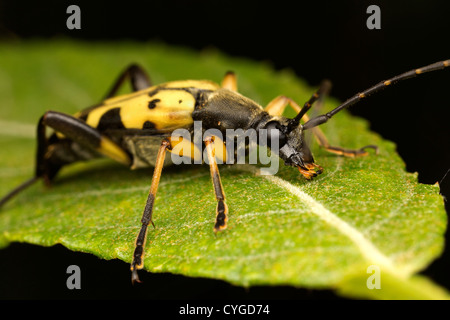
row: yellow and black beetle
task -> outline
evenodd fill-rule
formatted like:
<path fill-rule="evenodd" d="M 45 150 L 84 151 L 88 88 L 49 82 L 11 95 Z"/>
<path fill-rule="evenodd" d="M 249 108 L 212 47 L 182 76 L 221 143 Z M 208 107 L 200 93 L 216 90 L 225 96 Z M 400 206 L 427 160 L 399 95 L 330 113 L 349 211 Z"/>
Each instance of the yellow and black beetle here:
<path fill-rule="evenodd" d="M 172 151 L 177 144 L 184 141 L 172 138 L 171 133 L 178 128 L 192 129 L 194 121 L 201 121 L 204 130 L 214 128 L 226 135 L 227 129 L 253 129 L 257 131 L 266 129 L 270 138 L 278 140 L 278 154 L 285 164 L 296 167 L 306 179 L 311 179 L 324 171 L 316 164 L 304 137 L 305 130 L 312 131 L 321 147 L 331 152 L 351 157 L 367 155 L 366 148 L 377 148 L 371 145 L 357 150 L 351 150 L 330 146 L 326 138 L 317 126 L 323 124 L 340 111 L 387 86 L 420 74 L 445 68 L 450 65 L 450 59 L 409 71 L 377 84 L 362 92 L 355 95 L 328 113 L 309 119 L 306 113 L 311 107 L 329 88 L 326 81 L 301 108 L 296 102 L 285 96 L 276 97 L 264 108 L 248 98 L 238 93 L 236 78 L 232 72 L 228 72 L 220 85 L 210 81 L 189 80 L 175 81 L 153 86 L 146 72 L 138 65 L 131 65 L 121 74 L 102 102 L 77 113 L 73 116 L 53 111 L 46 112 L 37 123 L 37 152 L 35 176 L 14 189 L 0 200 L 0 207 L 16 194 L 41 178 L 48 184 L 63 166 L 81 160 L 86 160 L 103 155 L 133 168 L 154 166 L 152 183 L 141 221 L 142 225 L 136 240 L 131 268 L 132 282 L 139 281 L 137 270 L 143 268 L 143 257 L 148 225 L 152 222 L 153 206 L 165 158 L 166 151 Z M 224 148 L 224 142 L 211 135 L 206 135 L 203 141 L 205 146 L 217 204 L 214 231 L 226 229 L 228 210 L 216 160 L 216 151 Z M 115 96 L 121 86 L 128 79 L 134 92 L 125 95 Z M 281 116 L 286 106 L 291 106 L 298 114 L 291 119 Z M 197 153 L 194 144 L 190 145 L 188 157 L 195 158 Z M 46 127 L 52 128 L 54 132 L 47 138 Z"/>

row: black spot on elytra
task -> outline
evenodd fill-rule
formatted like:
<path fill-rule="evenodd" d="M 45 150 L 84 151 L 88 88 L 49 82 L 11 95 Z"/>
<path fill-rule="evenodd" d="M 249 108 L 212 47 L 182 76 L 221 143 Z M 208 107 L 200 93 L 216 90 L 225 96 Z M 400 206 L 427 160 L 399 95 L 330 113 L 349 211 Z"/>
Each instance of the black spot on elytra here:
<path fill-rule="evenodd" d="M 156 107 L 156 103 L 160 102 L 162 100 L 158 99 L 154 99 L 150 101 L 148 105 L 149 110 L 150 109 L 154 109 Z"/>
<path fill-rule="evenodd" d="M 177 101 L 179 102 L 180 105 L 182 102 L 182 100 Z"/>
<path fill-rule="evenodd" d="M 122 122 L 121 120 L 120 113 L 120 108 L 113 108 L 104 113 L 101 117 L 97 126 L 97 129 L 101 132 L 107 130 L 124 129 L 125 127 Z"/>
<path fill-rule="evenodd" d="M 154 129 L 155 127 L 154 123 L 153 123 L 150 121 L 145 121 L 143 125 L 143 129 Z"/>

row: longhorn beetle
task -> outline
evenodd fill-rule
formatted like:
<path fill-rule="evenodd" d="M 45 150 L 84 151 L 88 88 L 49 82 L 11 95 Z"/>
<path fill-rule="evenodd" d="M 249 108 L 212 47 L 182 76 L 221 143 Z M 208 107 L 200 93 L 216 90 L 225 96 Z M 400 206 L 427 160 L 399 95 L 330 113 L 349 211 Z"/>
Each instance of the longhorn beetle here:
<path fill-rule="evenodd" d="M 48 185 L 63 166 L 78 161 L 104 156 L 133 168 L 154 166 L 152 182 L 141 220 L 141 228 L 137 236 L 131 266 L 132 282 L 139 282 L 137 270 L 143 269 L 143 257 L 148 225 L 152 222 L 153 207 L 167 150 L 171 152 L 177 143 L 170 135 L 177 128 L 192 129 L 194 121 L 201 121 L 204 129 L 216 128 L 226 135 L 226 129 L 266 129 L 270 138 L 278 139 L 279 145 L 278 155 L 286 165 L 296 167 L 306 179 L 311 179 L 324 171 L 315 161 L 304 137 L 304 131 L 312 130 L 320 146 L 326 150 L 340 155 L 353 157 L 368 155 L 367 148 L 376 148 L 373 144 L 353 151 L 330 145 L 318 126 L 326 122 L 339 112 L 366 97 L 400 81 L 425 73 L 445 68 L 450 65 L 450 59 L 406 72 L 377 84 L 355 95 L 328 113 L 309 119 L 307 113 L 315 102 L 329 89 L 325 82 L 301 108 L 293 99 L 279 95 L 264 108 L 237 92 L 237 82 L 234 73 L 228 72 L 220 85 L 207 80 L 193 80 L 175 81 L 153 86 L 147 74 L 140 66 L 132 65 L 122 72 L 102 102 L 79 112 L 73 116 L 54 111 L 48 111 L 40 119 L 37 126 L 37 149 L 35 175 L 0 199 L 0 207 L 15 195 L 41 178 Z M 206 136 L 204 139 L 213 186 L 217 202 L 214 232 L 226 229 L 228 211 L 217 165 L 215 151 L 223 141 L 216 140 L 214 136 Z M 116 94 L 125 81 L 131 81 L 132 93 L 118 96 Z M 291 119 L 281 116 L 288 105 L 298 113 Z M 191 159 L 196 157 L 195 146 L 191 144 Z M 54 130 L 50 136 L 46 136 L 46 126 Z"/>

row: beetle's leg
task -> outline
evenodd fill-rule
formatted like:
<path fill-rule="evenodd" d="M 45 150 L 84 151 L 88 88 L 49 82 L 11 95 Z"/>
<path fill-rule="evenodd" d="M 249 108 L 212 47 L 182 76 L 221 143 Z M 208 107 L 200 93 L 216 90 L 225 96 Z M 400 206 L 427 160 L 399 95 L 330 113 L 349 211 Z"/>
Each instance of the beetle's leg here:
<path fill-rule="evenodd" d="M 0 207 L 3 205 L 15 195 L 41 178 L 48 186 L 53 178 L 57 174 L 61 167 L 70 162 L 60 159 L 55 153 L 55 142 L 49 142 L 46 133 L 46 128 L 48 127 L 53 129 L 57 132 L 55 138 L 67 138 L 90 150 L 100 153 L 112 159 L 124 164 L 129 165 L 131 161 L 127 153 L 120 147 L 108 138 L 100 134 L 96 129 L 89 126 L 81 120 L 66 114 L 53 111 L 48 111 L 40 118 L 37 128 L 37 147 L 35 176 L 25 182 L 0 199 Z"/>
<path fill-rule="evenodd" d="M 34 176 L 15 188 L 6 195 L 0 199 L 0 207 L 2 206 L 11 199 L 17 194 L 31 185 L 42 177 L 47 185 L 50 185 L 50 180 L 54 177 L 61 167 L 60 165 L 52 164 L 49 163 L 48 154 L 48 140 L 46 136 L 46 129 L 45 118 L 46 117 L 42 116 L 38 123 L 37 130 L 37 148 L 36 163 L 35 174 Z"/>
<path fill-rule="evenodd" d="M 221 84 L 222 88 L 229 89 L 229 90 L 237 92 L 238 88 L 237 87 L 237 79 L 235 73 L 231 71 L 228 71 L 224 77 Z"/>
<path fill-rule="evenodd" d="M 151 87 L 152 84 L 150 78 L 144 69 L 138 65 L 134 64 L 129 66 L 121 73 L 104 99 L 112 98 L 118 91 L 125 81 L 129 78 L 131 85 L 133 91 L 137 91 L 142 90 L 146 88 Z"/>
<path fill-rule="evenodd" d="M 170 148 L 170 142 L 165 138 L 161 143 L 157 156 L 150 189 L 145 208 L 142 217 L 141 221 L 142 225 L 139 233 L 136 239 L 135 245 L 135 249 L 133 255 L 133 260 L 131 264 L 130 269 L 132 273 L 132 283 L 136 282 L 140 282 L 137 271 L 143 268 L 144 264 L 143 258 L 144 254 L 144 248 L 146 240 L 147 234 L 147 227 L 151 222 L 153 225 L 152 218 L 153 208 L 164 162 L 165 158 L 166 150 Z"/>
<path fill-rule="evenodd" d="M 215 136 L 210 136 L 205 138 L 205 143 L 212 181 L 216 199 L 217 201 L 216 215 L 216 219 L 214 227 L 215 232 L 223 230 L 227 227 L 227 220 L 228 208 L 225 202 L 225 194 L 222 186 L 219 172 L 216 160 L 214 145 Z"/>
<path fill-rule="evenodd" d="M 322 94 L 326 91 L 320 88 L 305 104 L 302 109 L 293 99 L 283 96 L 279 96 L 274 99 L 268 104 L 264 110 L 271 115 L 282 115 L 286 107 L 289 106 L 299 114 L 304 122 L 309 121 L 309 117 L 306 113 L 310 108 L 314 102 L 321 98 L 321 92 Z M 329 152 L 335 153 L 341 155 L 351 157 L 368 155 L 366 149 L 371 148 L 377 150 L 377 147 L 373 145 L 366 146 L 361 148 L 357 150 L 349 149 L 345 149 L 341 147 L 336 147 L 329 144 L 328 140 L 325 135 L 319 127 L 311 128 L 313 134 L 317 141 L 320 146 Z"/>
<path fill-rule="evenodd" d="M 7 202 L 11 199 L 17 194 L 21 192 L 21 191 L 25 189 L 29 186 L 36 182 L 40 177 L 36 176 L 34 176 L 15 188 L 7 194 L 0 199 L 0 208 Z"/>
<path fill-rule="evenodd" d="M 47 111 L 41 118 L 38 124 L 38 142 L 36 175 L 41 175 L 49 169 L 44 167 L 46 167 L 47 160 L 51 155 L 52 151 L 49 147 L 47 139 L 45 136 L 45 130 L 47 126 L 55 130 L 60 137 L 67 138 L 90 150 L 95 151 L 118 162 L 129 166 L 131 162 L 129 155 L 119 146 L 114 142 L 94 128 L 88 125 L 83 121 L 70 115 L 53 111 Z"/>

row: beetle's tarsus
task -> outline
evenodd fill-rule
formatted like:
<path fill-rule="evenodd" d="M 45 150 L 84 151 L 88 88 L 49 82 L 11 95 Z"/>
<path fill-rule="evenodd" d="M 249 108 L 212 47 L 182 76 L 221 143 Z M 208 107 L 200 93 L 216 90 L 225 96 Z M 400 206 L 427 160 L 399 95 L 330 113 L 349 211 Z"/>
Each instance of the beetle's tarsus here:
<path fill-rule="evenodd" d="M 227 218 L 228 208 L 224 200 L 220 199 L 219 199 L 216 211 L 216 220 L 214 228 L 214 232 L 217 233 L 218 231 L 222 231 L 226 229 L 227 228 L 227 224 L 228 216 Z"/>
<path fill-rule="evenodd" d="M 379 150 L 378 146 L 374 145 L 369 145 L 365 146 L 361 148 L 360 147 L 360 151 L 364 152 L 366 148 L 367 149 L 370 148 L 375 150 L 375 154 L 377 155 L 379 154 Z"/>
<path fill-rule="evenodd" d="M 131 281 L 132 281 L 132 285 L 133 285 L 137 282 L 138 283 L 142 283 L 139 278 L 137 270 L 135 266 L 133 266 Z"/>
<path fill-rule="evenodd" d="M 138 263 L 137 264 L 136 259 L 133 259 L 133 260 L 130 267 L 131 273 L 131 281 L 133 286 L 136 282 L 138 283 L 142 283 L 139 278 L 138 273 L 138 269 L 142 269 L 143 268 L 143 264 L 141 262 L 140 266 L 139 263 L 140 259 L 138 259 Z"/>
<path fill-rule="evenodd" d="M 33 184 L 41 178 L 40 176 L 34 176 L 12 190 L 7 194 L 1 198 L 0 199 L 0 208 L 9 201 L 16 195 L 28 187 Z"/>
<path fill-rule="evenodd" d="M 215 234 L 216 233 L 222 231 L 223 231 L 227 228 L 227 224 L 225 223 L 226 224 L 222 224 L 216 223 L 213 230 Z"/>

